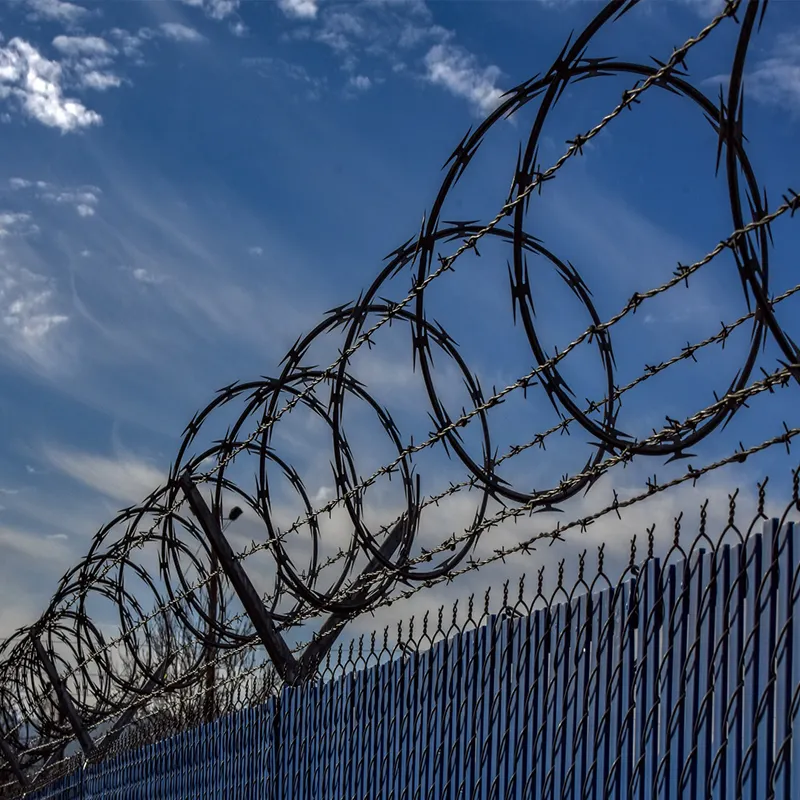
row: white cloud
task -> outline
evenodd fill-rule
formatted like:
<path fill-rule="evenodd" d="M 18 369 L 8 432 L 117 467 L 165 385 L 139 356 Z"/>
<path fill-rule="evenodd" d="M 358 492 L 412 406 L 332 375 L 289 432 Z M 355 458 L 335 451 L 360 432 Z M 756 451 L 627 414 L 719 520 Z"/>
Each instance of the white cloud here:
<path fill-rule="evenodd" d="M 369 77 L 362 75 L 351 76 L 351 77 L 348 83 L 349 86 L 360 91 L 366 91 L 371 87 L 372 83 Z"/>
<path fill-rule="evenodd" d="M 234 14 L 238 9 L 240 4 L 240 0 L 179 0 L 186 5 L 197 8 L 202 9 L 207 16 L 213 19 L 220 20 L 224 19 Z"/>
<path fill-rule="evenodd" d="M 62 190 L 52 190 L 44 192 L 40 196 L 42 199 L 53 203 L 73 206 L 81 217 L 86 217 L 93 216 L 95 212 L 95 208 L 99 201 L 100 189 L 93 186 L 87 186 L 74 189 Z"/>
<path fill-rule="evenodd" d="M 96 70 L 89 70 L 81 75 L 80 80 L 82 86 L 89 89 L 93 89 L 99 91 L 104 91 L 111 88 L 118 88 L 122 83 L 122 79 L 115 74 L 110 72 L 104 72 Z"/>
<path fill-rule="evenodd" d="M 482 70 L 478 67 L 476 58 L 461 47 L 444 44 L 435 44 L 425 56 L 426 78 L 430 83 L 444 88 L 456 96 L 466 99 L 478 113 L 485 115 L 491 112 L 499 104 L 502 92 L 496 84 L 501 73 L 498 67 L 490 66 Z"/>
<path fill-rule="evenodd" d="M 249 30 L 245 24 L 241 21 L 237 20 L 230 25 L 230 29 L 233 34 L 238 37 L 242 37 L 246 36 Z"/>
<path fill-rule="evenodd" d="M 479 114 L 486 115 L 499 104 L 503 91 L 496 85 L 502 73 L 497 66 L 479 67 L 476 57 L 464 48 L 454 44 L 455 33 L 434 23 L 428 6 L 419 0 L 374 0 L 364 4 L 329 7 L 313 3 L 313 16 L 310 7 L 305 12 L 309 20 L 318 16 L 318 24 L 313 27 L 305 26 L 292 32 L 289 39 L 312 39 L 328 46 L 341 60 L 343 69 L 348 75 L 347 89 L 363 91 L 373 86 L 376 80 L 357 67 L 362 59 L 381 57 L 388 60 L 395 72 L 403 71 L 407 66 L 398 58 L 398 51 L 406 51 L 423 46 L 430 48 L 424 58 L 425 80 L 467 100 Z M 280 5 L 287 15 L 300 16 L 299 10 L 305 8 L 304 0 L 285 1 Z"/>
<path fill-rule="evenodd" d="M 440 43 L 450 41 L 454 38 L 454 33 L 438 25 L 429 25 L 423 26 L 413 23 L 408 23 L 403 28 L 398 41 L 398 45 L 402 48 L 411 48 L 421 43 L 432 39 Z"/>
<path fill-rule="evenodd" d="M 299 19 L 312 19 L 316 18 L 318 11 L 318 0 L 278 0 L 278 5 L 281 10 L 286 16 Z"/>
<path fill-rule="evenodd" d="M 708 17 L 718 14 L 723 8 L 725 4 L 725 0 L 680 0 L 684 5 L 689 7 L 702 17 Z"/>
<path fill-rule="evenodd" d="M 163 275 L 159 275 L 143 268 L 137 268 L 132 271 L 133 278 L 142 283 L 150 285 L 157 285 L 164 282 L 165 278 Z"/>
<path fill-rule="evenodd" d="M 164 482 L 165 474 L 150 463 L 125 453 L 121 458 L 114 458 L 83 452 L 47 446 L 44 453 L 48 463 L 65 475 L 110 498 L 128 504 L 138 503 Z"/>
<path fill-rule="evenodd" d="M 103 38 L 95 36 L 77 36 L 59 35 L 54 38 L 52 43 L 54 47 L 62 53 L 69 56 L 112 56 L 116 54 L 116 48 Z"/>
<path fill-rule="evenodd" d="M 82 88 L 103 91 L 120 86 L 122 82 L 121 78 L 107 69 L 113 62 L 118 51 L 110 42 L 98 36 L 71 36 L 61 35 L 54 38 L 53 46 L 66 57 L 62 67 L 66 67 L 68 76 L 76 84 Z"/>
<path fill-rule="evenodd" d="M 97 186 L 84 186 L 71 189 L 59 188 L 47 182 L 39 180 L 35 181 L 18 177 L 14 177 L 9 180 L 9 186 L 16 191 L 34 188 L 39 190 L 36 196 L 42 200 L 53 203 L 73 206 L 78 214 L 82 217 L 94 216 L 101 192 Z"/>
<path fill-rule="evenodd" d="M 325 15 L 321 29 L 317 35 L 318 40 L 329 46 L 336 52 L 341 54 L 349 50 L 356 40 L 367 40 L 377 35 L 376 30 L 377 26 L 369 24 L 367 20 L 354 9 L 341 9 L 337 8 Z"/>
<path fill-rule="evenodd" d="M 56 128 L 65 133 L 100 124 L 103 118 L 97 113 L 89 109 L 78 100 L 65 97 L 61 87 L 63 72 L 61 64 L 43 57 L 30 43 L 16 37 L 9 41 L 8 45 L 0 48 L 0 99 L 15 99 L 24 114 L 46 126 Z"/>
<path fill-rule="evenodd" d="M 252 57 L 243 59 L 243 64 L 256 70 L 261 77 L 270 78 L 278 75 L 309 85 L 307 96 L 310 100 L 318 100 L 327 86 L 327 77 L 318 78 L 313 76 L 301 65 L 289 63 L 281 59 L 268 57 Z"/>
<path fill-rule="evenodd" d="M 43 558 L 66 566 L 75 555 L 59 540 L 66 539 L 66 535 L 59 535 L 43 537 L 29 531 L 21 531 L 3 526 L 0 530 L 0 545 L 8 558 L 9 553 L 13 552 L 26 558 L 37 560 Z"/>
<path fill-rule="evenodd" d="M 15 234 L 19 235 L 22 234 L 35 232 L 39 229 L 31 223 L 31 218 L 30 214 L 17 212 L 9 212 L 0 212 L 0 238 Z"/>
<path fill-rule="evenodd" d="M 119 28 L 113 28 L 107 34 L 116 41 L 118 46 L 127 57 L 140 61 L 141 59 L 141 48 L 144 42 L 153 37 L 153 32 L 147 28 L 141 28 L 137 33 L 132 33 L 126 30 Z"/>
<path fill-rule="evenodd" d="M 70 24 L 75 22 L 89 13 L 86 8 L 77 4 L 63 0 L 27 0 L 27 5 L 30 10 L 30 16 L 36 19 L 45 19 Z"/>
<path fill-rule="evenodd" d="M 188 42 L 200 42 L 205 40 L 205 37 L 193 28 L 180 23 L 169 22 L 160 24 L 160 29 L 165 36 L 175 41 Z"/>
<path fill-rule="evenodd" d="M 800 114 L 800 29 L 780 34 L 776 37 L 770 57 L 757 62 L 754 69 L 745 74 L 744 85 L 746 93 L 759 102 L 787 110 L 794 114 Z M 730 75 L 717 75 L 703 82 L 711 85 L 720 84 L 728 86 Z"/>
<path fill-rule="evenodd" d="M 252 246 L 248 249 L 248 253 L 253 256 L 259 256 L 263 255 L 263 248 L 259 246 Z"/>

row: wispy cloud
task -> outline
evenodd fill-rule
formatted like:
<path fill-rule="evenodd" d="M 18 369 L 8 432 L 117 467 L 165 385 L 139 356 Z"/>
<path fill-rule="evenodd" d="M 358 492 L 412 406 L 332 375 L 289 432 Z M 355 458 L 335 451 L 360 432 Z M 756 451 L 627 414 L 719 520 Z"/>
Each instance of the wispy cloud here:
<path fill-rule="evenodd" d="M 55 293 L 53 281 L 47 277 L 17 265 L 7 254 L 0 252 L 3 257 L 0 266 L 0 337 L 12 351 L 28 357 L 41 366 L 50 364 L 53 356 L 49 346 L 51 337 L 55 329 L 69 322 L 69 316 L 63 312 Z"/>
<path fill-rule="evenodd" d="M 755 68 L 746 78 L 746 87 L 755 99 L 763 103 L 788 110 L 794 114 L 800 114 L 800 29 L 794 31 L 780 34 L 776 39 L 771 56 L 758 63 Z"/>
<path fill-rule="evenodd" d="M 0 214 L 0 239 L 12 234 L 21 235 L 28 233 L 34 233 L 38 231 L 38 227 L 32 223 L 32 219 L 30 213 L 2 211 Z"/>
<path fill-rule="evenodd" d="M 76 450 L 64 449 L 54 446 L 47 446 L 44 451 L 44 457 L 49 464 L 63 474 L 111 499 L 130 505 L 140 502 L 164 481 L 165 473 L 151 463 L 130 454 L 122 454 L 118 457 L 111 457 Z"/>
<path fill-rule="evenodd" d="M 368 77 L 364 75 L 355 75 L 350 77 L 347 85 L 354 89 L 360 91 L 367 91 L 372 85 L 372 80 Z"/>
<path fill-rule="evenodd" d="M 143 268 L 136 268 L 131 271 L 134 279 L 140 283 L 154 286 L 162 283 L 166 280 L 166 276 L 151 271 Z"/>
<path fill-rule="evenodd" d="M 30 559 L 45 559 L 67 568 L 74 557 L 72 550 L 65 545 L 66 535 L 62 534 L 63 540 L 59 535 L 51 536 L 42 536 L 29 531 L 22 531 L 0 525 L 0 545 L 7 558 L 14 554 Z"/>
<path fill-rule="evenodd" d="M 96 187 L 86 187 L 73 191 L 67 191 L 47 192 L 42 195 L 43 199 L 58 203 L 72 205 L 80 216 L 85 217 L 94 216 L 100 190 Z"/>
<path fill-rule="evenodd" d="M 29 9 L 29 16 L 34 19 L 43 19 L 72 25 L 89 14 L 88 9 L 81 5 L 63 0 L 26 0 L 26 4 Z"/>
<path fill-rule="evenodd" d="M 455 43 L 455 32 L 435 23 L 431 9 L 423 0 L 374 0 L 368 3 L 330 6 L 309 4 L 304 0 L 295 0 L 281 5 L 286 15 L 308 24 L 290 31 L 285 38 L 297 40 L 312 40 L 325 45 L 334 53 L 346 75 L 345 95 L 361 92 L 382 81 L 379 62 L 388 62 L 394 73 L 419 74 L 419 69 L 409 66 L 418 56 L 422 61 L 422 76 L 424 80 L 468 101 L 477 114 L 484 115 L 498 104 L 502 91 L 497 85 L 501 72 L 497 66 L 480 67 L 477 56 Z"/>
<path fill-rule="evenodd" d="M 426 78 L 430 83 L 444 88 L 451 93 L 468 101 L 477 114 L 486 115 L 497 107 L 503 92 L 497 85 L 502 71 L 494 65 L 481 69 L 478 65 L 476 57 L 458 46 L 446 44 L 436 44 L 428 52 L 425 58 Z"/>
<path fill-rule="evenodd" d="M 51 183 L 39 180 L 31 180 L 18 177 L 9 179 L 9 185 L 11 189 L 17 191 L 34 190 L 37 198 L 41 200 L 59 205 L 67 205 L 73 207 L 80 217 L 93 217 L 102 192 L 98 187 L 89 185 L 72 188 L 59 187 Z"/>
<path fill-rule="evenodd" d="M 92 56 L 99 57 L 112 56 L 116 54 L 116 48 L 107 41 L 101 37 L 95 36 L 80 36 L 60 35 L 53 38 L 53 46 L 62 53 L 69 56 Z"/>
<path fill-rule="evenodd" d="M 678 0 L 684 5 L 692 9 L 700 16 L 707 17 L 717 14 L 722 10 L 725 4 L 725 0 Z"/>
<path fill-rule="evenodd" d="M 756 63 L 754 68 L 746 73 L 744 80 L 744 88 L 746 93 L 758 102 L 788 111 L 793 115 L 800 114 L 800 29 L 779 34 L 772 45 L 770 55 Z M 705 84 L 728 86 L 730 79 L 729 74 L 719 74 L 705 80 Z"/>
<path fill-rule="evenodd" d="M 120 86 L 123 80 L 109 69 L 118 53 L 117 48 L 104 38 L 98 36 L 86 35 L 77 36 L 59 35 L 52 42 L 54 48 L 66 58 L 63 66 L 67 68 L 77 85 L 82 88 L 103 91 Z"/>
<path fill-rule="evenodd" d="M 184 42 L 200 42 L 205 41 L 205 37 L 195 29 L 189 26 L 180 23 L 172 22 L 165 22 L 160 25 L 160 29 L 164 36 L 175 41 Z"/>
<path fill-rule="evenodd" d="M 261 76 L 269 79 L 286 78 L 306 85 L 307 89 L 305 97 L 309 100 L 319 100 L 328 84 L 327 76 L 317 77 L 310 74 L 306 68 L 301 65 L 288 62 L 282 59 L 270 57 L 251 57 L 243 59 L 243 64 L 257 72 Z"/>
<path fill-rule="evenodd" d="M 184 4 L 196 8 L 202 9 L 206 15 L 213 19 L 222 20 L 234 15 L 237 11 L 240 5 L 240 0 L 179 0 Z"/>
<path fill-rule="evenodd" d="M 132 59 L 136 62 L 141 63 L 142 59 L 142 48 L 145 42 L 152 39 L 154 35 L 153 31 L 148 28 L 142 28 L 137 32 L 133 32 L 120 28 L 115 27 L 108 31 L 108 36 L 116 42 L 117 46 L 127 57 Z"/>

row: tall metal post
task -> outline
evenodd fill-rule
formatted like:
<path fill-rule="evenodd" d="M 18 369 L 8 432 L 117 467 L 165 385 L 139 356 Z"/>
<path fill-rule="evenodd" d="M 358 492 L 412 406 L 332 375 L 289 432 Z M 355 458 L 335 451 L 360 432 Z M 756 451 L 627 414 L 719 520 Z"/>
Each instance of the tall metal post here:
<path fill-rule="evenodd" d="M 298 678 L 298 665 L 291 651 L 276 629 L 257 592 L 225 537 L 217 519 L 211 512 L 189 474 L 184 473 L 178 481 L 194 515 L 208 538 L 218 560 L 233 588 L 239 598 L 280 677 L 289 685 L 294 685 Z"/>

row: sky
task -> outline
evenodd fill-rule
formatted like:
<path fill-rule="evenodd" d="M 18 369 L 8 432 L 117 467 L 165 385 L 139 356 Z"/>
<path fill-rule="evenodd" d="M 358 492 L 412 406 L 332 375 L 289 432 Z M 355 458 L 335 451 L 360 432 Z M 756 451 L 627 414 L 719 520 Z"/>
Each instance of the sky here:
<path fill-rule="evenodd" d="M 580 30 L 600 8 L 598 2 L 425 0 L 132 1 L 3 0 L 0 4 L 0 564 L 0 637 L 36 619 L 62 574 L 86 553 L 97 529 L 165 481 L 187 422 L 223 385 L 278 374 L 285 351 L 329 310 L 358 296 L 376 277 L 387 255 L 418 232 L 443 179 L 442 167 L 467 130 L 497 106 L 504 92 L 549 67 L 572 30 Z M 680 263 L 696 261 L 733 231 L 723 168 L 715 177 L 716 136 L 697 107 L 656 87 L 610 125 L 531 202 L 525 229 L 580 272 L 603 320 L 620 310 L 633 292 L 662 284 Z M 674 516 L 683 510 L 695 521 L 701 500 L 709 496 L 714 523 L 726 517 L 728 494 L 742 486 L 742 508 L 753 508 L 755 482 L 770 475 L 776 509 L 786 500 L 796 455 L 776 449 L 650 501 L 563 544 L 426 591 L 384 616 L 419 611 L 517 575 L 605 542 L 612 558 L 625 562 L 630 538 L 655 522 L 666 543 Z M 763 26 L 752 42 L 746 69 L 745 127 L 750 158 L 773 209 L 790 186 L 800 187 L 796 142 L 800 123 L 800 2 L 772 0 Z M 531 353 L 511 313 L 505 244 L 487 243 L 479 258 L 470 253 L 430 288 L 425 311 L 446 328 L 485 389 L 507 385 L 532 368 Z M 693 279 L 689 290 L 678 286 L 617 326 L 614 333 L 618 386 L 748 312 L 732 258 L 724 253 Z M 749 329 L 743 325 L 727 343 L 674 368 L 626 396 L 620 424 L 636 436 L 705 407 L 729 384 L 747 353 Z M 703 27 L 720 7 L 714 0 L 646 0 L 600 34 L 587 54 L 641 62 L 662 59 Z M 394 416 L 405 444 L 430 435 L 429 404 L 419 372 L 413 370 L 408 327 L 382 328 L 376 347 L 357 354 L 352 371 Z M 446 204 L 442 219 L 490 220 L 503 204 L 536 111 L 536 101 L 494 127 Z M 570 85 L 545 126 L 539 154 L 544 167 L 556 161 L 574 135 L 587 130 L 614 107 L 634 79 L 620 74 Z M 605 506 L 616 489 L 623 497 L 643 490 L 647 477 L 672 478 L 687 466 L 642 459 L 608 477 L 563 511 L 489 532 L 477 547 L 479 555 Z M 778 434 L 796 404 L 794 387 L 757 399 L 697 449 L 696 467 Z M 281 454 L 297 467 L 316 505 L 333 497 L 330 438 L 309 412 L 297 411 L 276 434 Z M 531 267 L 537 321 L 546 350 L 563 347 L 588 326 L 590 317 L 541 257 Z M 513 461 L 504 477 L 516 484 L 543 489 L 580 470 L 592 451 L 578 432 Z M 532 391 L 527 401 L 517 393 L 490 414 L 494 444 L 501 452 L 558 422 L 545 396 Z M 738 27 L 728 19 L 687 59 L 692 83 L 715 101 L 730 69 Z M 369 412 L 348 405 L 347 428 L 359 475 L 366 476 L 396 454 Z M 785 216 L 774 224 L 770 268 L 774 295 L 796 285 L 797 223 Z M 422 541 L 436 544 L 470 523 L 477 502 L 463 493 L 422 520 Z M 564 371 L 579 398 L 604 395 L 597 353 L 586 344 L 564 360 Z M 427 496 L 467 474 L 435 447 L 415 460 Z M 436 388 L 453 414 L 469 401 L 453 361 L 437 360 Z M 366 502 L 371 519 L 386 525 L 403 501 L 397 486 L 380 480 Z M 275 490 L 276 519 L 283 525 L 302 511 L 286 486 Z M 312 365 L 332 361 L 342 340 L 331 334 L 309 358 Z M 798 300 L 782 303 L 778 317 L 797 341 Z M 412 285 L 407 269 L 387 284 L 384 296 L 400 301 Z M 350 535 L 341 514 L 330 523 L 333 550 Z M 239 545 L 260 534 L 247 519 L 229 534 Z M 774 371 L 777 349 L 768 342 L 758 364 Z M 219 418 L 201 441 L 214 441 L 233 417 Z M 481 448 L 474 426 L 463 434 L 471 453 Z M 367 617 L 355 629 L 378 625 Z"/>

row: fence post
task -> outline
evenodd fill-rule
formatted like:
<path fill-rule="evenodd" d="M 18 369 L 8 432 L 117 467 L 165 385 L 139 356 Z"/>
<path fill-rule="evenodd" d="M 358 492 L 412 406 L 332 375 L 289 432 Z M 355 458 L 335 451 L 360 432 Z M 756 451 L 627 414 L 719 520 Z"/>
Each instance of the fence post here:
<path fill-rule="evenodd" d="M 76 711 L 67 691 L 56 670 L 55 666 L 38 637 L 32 633 L 31 638 L 38 657 L 42 664 L 55 691 L 62 711 L 67 718 L 85 755 L 89 756 L 95 751 L 95 745 Z"/>
<path fill-rule="evenodd" d="M 235 557 L 232 549 L 224 535 L 216 518 L 210 511 L 189 474 L 185 472 L 178 481 L 196 518 L 208 538 L 215 554 L 238 596 L 278 673 L 287 684 L 294 685 L 298 679 L 298 665 L 291 651 L 277 630 L 266 610 L 256 590 L 239 561 Z"/>

